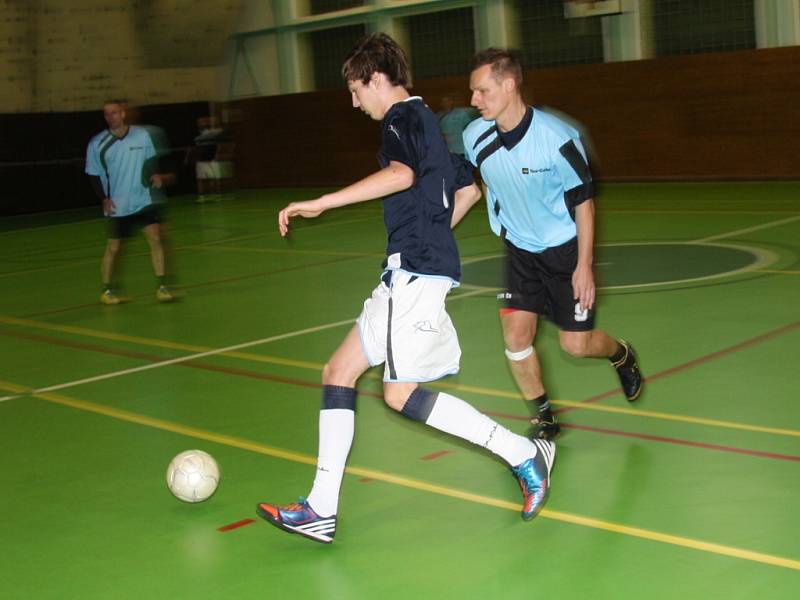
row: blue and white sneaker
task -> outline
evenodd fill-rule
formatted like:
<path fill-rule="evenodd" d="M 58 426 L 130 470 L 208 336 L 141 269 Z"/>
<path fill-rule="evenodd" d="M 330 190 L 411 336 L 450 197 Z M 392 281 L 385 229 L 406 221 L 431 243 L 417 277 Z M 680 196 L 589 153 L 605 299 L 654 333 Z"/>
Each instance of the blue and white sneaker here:
<path fill-rule="evenodd" d="M 332 543 L 335 533 L 337 516 L 321 517 L 311 508 L 306 499 L 301 497 L 299 502 L 284 506 L 275 505 L 267 503 L 258 503 L 257 508 L 257 514 L 275 526 L 291 533 L 295 533 L 321 543 Z"/>
<path fill-rule="evenodd" d="M 548 498 L 550 489 L 550 474 L 555 459 L 556 447 L 554 443 L 546 440 L 532 439 L 537 449 L 537 453 L 535 457 L 528 459 L 516 467 L 512 467 L 512 471 L 518 479 L 523 496 L 523 506 L 521 515 L 524 520 L 531 520 L 541 511 Z"/>

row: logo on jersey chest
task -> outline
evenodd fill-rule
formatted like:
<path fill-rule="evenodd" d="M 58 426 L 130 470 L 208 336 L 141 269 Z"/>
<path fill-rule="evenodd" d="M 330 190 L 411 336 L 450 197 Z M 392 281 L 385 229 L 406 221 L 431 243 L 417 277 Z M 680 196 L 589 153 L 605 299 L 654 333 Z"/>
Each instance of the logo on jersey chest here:
<path fill-rule="evenodd" d="M 538 168 L 522 167 L 521 171 L 523 175 L 542 173 L 551 171 L 551 168 Z"/>

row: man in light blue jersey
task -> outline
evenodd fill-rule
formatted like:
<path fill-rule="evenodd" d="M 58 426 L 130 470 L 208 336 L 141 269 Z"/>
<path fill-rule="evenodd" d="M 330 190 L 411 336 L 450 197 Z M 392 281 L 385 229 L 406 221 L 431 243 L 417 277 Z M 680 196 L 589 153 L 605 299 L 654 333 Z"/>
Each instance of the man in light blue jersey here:
<path fill-rule="evenodd" d="M 579 132 L 563 120 L 526 104 L 521 96 L 522 68 L 515 51 L 490 48 L 475 55 L 470 80 L 473 106 L 482 114 L 466 128 L 463 137 L 467 159 L 477 168 L 486 185 L 489 220 L 492 231 L 504 240 L 506 248 L 506 292 L 500 296 L 505 302 L 500 311 L 507 356 L 514 378 L 531 412 L 532 436 L 550 440 L 559 434 L 559 426 L 551 410 L 534 346 L 539 315 L 549 317 L 560 329 L 560 346 L 574 357 L 608 358 L 615 368 L 628 401 L 634 401 L 641 393 L 643 380 L 632 345 L 594 328 L 595 283 L 592 270 L 594 234 L 594 184 Z"/>
<path fill-rule="evenodd" d="M 136 229 L 142 228 L 149 245 L 152 263 L 157 280 L 156 296 L 159 301 L 166 302 L 173 300 L 173 295 L 167 287 L 165 279 L 165 253 L 162 241 L 158 201 L 161 188 L 166 182 L 166 176 L 158 172 L 158 154 L 150 135 L 145 128 L 126 124 L 125 101 L 115 100 L 104 103 L 103 112 L 108 128 L 92 138 L 88 145 L 85 172 L 89 175 L 93 189 L 102 203 L 104 215 L 108 218 L 108 239 L 101 265 L 103 289 L 100 300 L 103 304 L 114 305 L 122 302 L 111 281 L 114 267 L 123 243 Z"/>
<path fill-rule="evenodd" d="M 437 115 L 440 127 L 450 152 L 464 157 L 463 134 L 464 130 L 477 115 L 473 109 L 456 105 L 454 96 L 449 94 L 442 97 L 441 102 L 441 110 Z"/>

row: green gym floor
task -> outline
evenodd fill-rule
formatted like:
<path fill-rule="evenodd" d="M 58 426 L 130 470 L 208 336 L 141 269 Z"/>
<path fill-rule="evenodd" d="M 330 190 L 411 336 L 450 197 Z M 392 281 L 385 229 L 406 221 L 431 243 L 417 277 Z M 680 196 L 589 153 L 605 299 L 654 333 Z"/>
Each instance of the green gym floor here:
<path fill-rule="evenodd" d="M 99 262 L 105 241 L 104 224 L 92 210 L 0 219 L 0 532 L 0 598 L 11 599 L 285 598 L 290 599 L 727 598 L 797 598 L 800 594 L 800 408 L 797 393 L 800 338 L 800 183 L 608 184 L 598 204 L 598 327 L 633 341 L 648 381 L 639 402 L 627 404 L 606 361 L 573 360 L 559 350 L 554 326 L 543 325 L 537 344 L 549 389 L 564 425 L 547 509 L 531 523 L 519 519 L 519 486 L 506 468 L 484 451 L 404 419 L 382 404 L 378 368 L 361 379 L 355 442 L 344 483 L 335 542 L 328 546 L 281 532 L 255 518 L 257 501 L 289 502 L 309 492 L 315 469 L 321 367 L 347 331 L 378 279 L 385 239 L 379 202 L 360 204 L 296 224 L 290 241 L 277 235 L 276 212 L 289 200 L 309 197 L 320 190 L 247 191 L 219 203 L 199 205 L 184 197 L 171 200 L 168 225 L 180 302 L 157 304 L 146 244 L 141 235 L 130 241 L 122 275 L 131 302 L 117 306 L 99 305 Z M 438 383 L 521 434 L 526 428 L 524 409 L 505 363 L 495 296 L 500 283 L 501 245 L 489 232 L 483 207 L 474 210 L 457 230 L 465 281 L 447 300 L 463 349 L 461 373 Z M 175 500 L 165 485 L 165 469 L 175 453 L 200 447 L 216 457 L 222 472 L 220 487 L 209 501 L 192 505 Z"/>

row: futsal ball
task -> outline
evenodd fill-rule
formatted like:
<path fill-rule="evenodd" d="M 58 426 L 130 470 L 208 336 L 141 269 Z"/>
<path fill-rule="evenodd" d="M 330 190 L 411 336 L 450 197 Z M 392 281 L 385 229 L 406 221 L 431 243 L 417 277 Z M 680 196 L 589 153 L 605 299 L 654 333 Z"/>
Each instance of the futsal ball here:
<path fill-rule="evenodd" d="M 183 501 L 191 503 L 201 502 L 209 498 L 216 490 L 220 476 L 218 465 L 212 456 L 202 450 L 187 450 L 175 456 L 169 464 L 166 474 L 167 485 L 174 496 Z"/>

